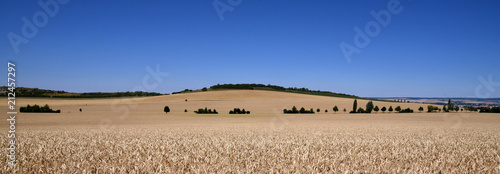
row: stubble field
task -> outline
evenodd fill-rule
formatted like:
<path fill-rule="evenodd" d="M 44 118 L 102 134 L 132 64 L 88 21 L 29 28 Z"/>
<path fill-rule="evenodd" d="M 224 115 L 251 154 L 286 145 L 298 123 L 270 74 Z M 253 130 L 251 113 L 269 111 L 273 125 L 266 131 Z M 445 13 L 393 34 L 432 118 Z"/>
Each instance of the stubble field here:
<path fill-rule="evenodd" d="M 275 172 L 284 173 L 366 173 L 439 173 L 500 173 L 500 114 L 483 114 L 463 112 L 454 113 L 370 114 L 355 114 L 333 113 L 331 107 L 337 105 L 341 108 L 352 108 L 352 99 L 287 94 L 265 91 L 230 91 L 154 97 L 134 99 L 57 100 L 53 99 L 18 99 L 19 105 L 48 103 L 52 108 L 63 110 L 61 114 L 20 114 L 16 120 L 18 166 L 10 169 L 6 162 L 6 151 L 0 154 L 2 161 L 0 172 L 35 173 L 186 173 L 240 172 L 251 173 Z M 292 105 L 328 109 L 328 113 L 309 115 L 286 115 L 280 113 L 284 106 L 290 109 Z M 221 115 L 194 115 L 193 110 L 204 106 L 217 109 Z M 225 113 L 236 106 L 253 111 L 251 115 L 229 115 Z M 0 144 L 7 145 L 8 122 L 2 121 L 0 125 L 4 133 L 0 135 Z M 373 102 L 379 106 L 419 107 L 420 104 Z M 169 105 L 173 112 L 166 114 L 162 112 L 164 105 Z M 363 108 L 366 101 L 358 101 Z M 2 104 L 1 112 L 7 111 Z M 83 108 L 83 112 L 79 113 L 78 108 Z M 191 112 L 184 113 L 185 108 Z"/>

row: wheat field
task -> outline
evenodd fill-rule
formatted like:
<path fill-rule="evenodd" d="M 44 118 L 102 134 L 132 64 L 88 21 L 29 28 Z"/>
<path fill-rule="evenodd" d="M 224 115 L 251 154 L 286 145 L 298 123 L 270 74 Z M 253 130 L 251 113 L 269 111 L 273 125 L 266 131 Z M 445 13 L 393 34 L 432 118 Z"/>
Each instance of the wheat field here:
<path fill-rule="evenodd" d="M 335 103 L 346 108 L 352 100 L 294 94 L 264 93 L 260 95 L 235 96 L 230 94 L 223 96 L 216 93 L 165 96 L 126 100 L 120 99 L 70 100 L 40 99 L 19 99 L 19 103 L 26 104 L 36 103 L 41 104 L 48 103 L 53 108 L 62 110 L 62 114 L 20 114 L 16 126 L 18 166 L 11 168 L 6 163 L 6 151 L 0 154 L 1 164 L 0 173 L 211 173 L 481 173 L 500 173 L 500 114 L 456 113 L 419 113 L 403 114 L 387 113 L 365 114 L 322 113 L 311 115 L 280 114 L 283 104 L 287 107 L 291 104 L 312 106 L 321 105 L 325 107 Z M 206 105 L 217 108 L 220 112 L 236 105 L 257 113 L 244 116 L 222 114 L 209 116 L 183 112 L 184 108 L 198 108 Z M 172 113 L 164 114 L 161 109 L 165 104 L 172 108 Z M 7 145 L 6 131 L 0 137 L 0 143 Z M 2 130 L 7 130 L 8 123 L 4 120 L 0 125 Z M 375 102 L 376 105 L 397 105 L 393 103 Z M 406 104 L 410 107 L 418 107 L 418 104 Z M 76 111 L 83 107 L 83 112 Z M 187 103 L 183 98 L 189 98 Z"/>

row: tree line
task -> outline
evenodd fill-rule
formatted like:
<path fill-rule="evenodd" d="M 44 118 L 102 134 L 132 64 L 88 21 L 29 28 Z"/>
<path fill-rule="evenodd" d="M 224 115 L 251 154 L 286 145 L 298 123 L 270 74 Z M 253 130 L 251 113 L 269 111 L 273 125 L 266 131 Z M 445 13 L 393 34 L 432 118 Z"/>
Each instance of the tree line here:
<path fill-rule="evenodd" d="M 42 107 L 36 104 L 32 106 L 30 106 L 29 104 L 25 107 L 20 107 L 20 112 L 29 112 L 46 113 L 59 113 L 62 111 L 58 110 L 54 110 L 50 108 L 48 104 L 47 104 Z"/>
<path fill-rule="evenodd" d="M 302 106 L 300 110 L 298 110 L 294 105 L 291 110 L 284 109 L 283 112 L 285 114 L 298 114 L 296 113 L 301 114 L 314 114 L 313 108 L 312 108 L 309 110 L 307 110 L 303 107 Z"/>
<path fill-rule="evenodd" d="M 447 112 L 454 111 L 458 112 L 459 111 L 464 111 L 464 109 L 469 111 L 474 112 L 478 110 L 482 113 L 500 113 L 500 107 L 484 107 L 478 108 L 471 106 L 466 106 L 462 108 L 456 106 L 449 100 L 447 105 L 443 105 L 442 109 L 436 106 L 430 105 L 427 106 L 427 112 L 433 112 L 442 111 Z M 358 107 L 357 100 L 356 98 L 353 103 L 353 109 L 348 113 L 370 113 L 374 111 L 378 112 L 379 110 L 383 112 L 387 111 L 391 112 L 395 111 L 401 113 L 412 113 L 415 111 L 410 108 L 401 108 L 401 106 L 396 106 L 393 110 L 393 106 L 379 108 L 378 106 L 374 106 L 373 101 L 368 101 L 365 108 Z M 293 106 L 292 109 L 283 109 L 283 114 L 315 114 L 313 108 L 307 109 L 303 107 L 299 109 L 295 106 Z M 245 109 L 240 110 L 239 108 L 235 108 L 228 113 L 230 114 L 250 114 L 250 111 L 246 111 Z M 217 113 L 215 109 L 213 110 L 205 108 L 206 109 L 198 109 L 198 111 L 193 111 L 196 113 Z M 332 109 L 335 113 L 339 111 L 339 109 L 336 105 Z M 425 110 L 421 105 L 418 109 L 419 113 Z M 170 109 L 165 105 L 165 112 L 169 113 Z M 318 107 L 315 111 L 319 113 L 321 111 Z M 343 111 L 346 112 L 346 110 L 344 107 Z M 329 112 L 326 109 L 325 112 Z M 184 111 L 187 112 L 187 110 Z"/>

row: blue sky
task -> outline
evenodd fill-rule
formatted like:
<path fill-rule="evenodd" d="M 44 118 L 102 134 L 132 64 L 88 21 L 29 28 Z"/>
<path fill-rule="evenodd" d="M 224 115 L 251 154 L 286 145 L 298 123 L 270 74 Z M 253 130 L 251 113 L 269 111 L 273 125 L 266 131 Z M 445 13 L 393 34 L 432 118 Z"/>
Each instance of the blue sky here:
<path fill-rule="evenodd" d="M 196 89 L 220 83 L 254 83 L 273 84 L 288 87 L 306 87 L 310 89 L 338 92 L 368 97 L 500 97 L 500 1 L 452 1 L 410 0 L 356 1 L 345 0 L 327 1 L 263 0 L 219 1 L 69 1 L 65 5 L 53 0 L 41 0 L 40 2 L 57 2 L 59 9 L 52 17 L 35 1 L 0 1 L 0 56 L 5 62 L 12 61 L 17 64 L 17 78 L 18 86 L 63 90 L 74 92 L 113 91 L 127 91 L 144 87 L 144 79 L 151 76 L 145 67 L 157 68 L 169 75 L 157 81 L 150 77 L 147 82 L 159 86 L 149 87 L 147 91 L 169 93 L 186 89 Z M 356 47 L 354 40 L 357 34 L 353 28 L 358 27 L 366 34 L 366 24 L 374 24 L 369 30 L 376 34 L 364 48 L 358 48 L 361 52 L 352 54 L 349 62 L 338 45 L 343 42 Z M 383 27 L 369 12 L 388 11 L 388 4 L 398 3 L 399 14 L 391 14 L 391 20 Z M 28 38 L 23 33 L 23 16 L 39 30 Z M 10 32 L 29 41 L 17 45 L 17 54 L 8 36 Z M 219 15 L 214 5 L 224 10 L 231 9 Z M 38 21 L 39 28 L 33 22 L 33 15 Z"/>

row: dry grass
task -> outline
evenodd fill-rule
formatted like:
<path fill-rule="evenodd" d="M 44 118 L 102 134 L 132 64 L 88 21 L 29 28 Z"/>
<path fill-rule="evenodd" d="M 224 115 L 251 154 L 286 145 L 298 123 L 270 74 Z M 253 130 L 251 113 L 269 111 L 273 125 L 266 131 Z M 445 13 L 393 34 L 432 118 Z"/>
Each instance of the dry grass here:
<path fill-rule="evenodd" d="M 190 101 L 184 102 L 185 96 L 165 96 L 148 98 L 138 101 L 119 101 L 117 106 L 110 107 L 113 100 L 72 100 L 18 99 L 20 103 L 47 103 L 57 109 L 63 108 L 76 110 L 84 106 L 84 113 L 75 112 L 56 114 L 20 114 L 18 122 L 18 167 L 11 170 L 4 159 L 0 162 L 0 173 L 50 173 L 229 173 L 268 173 L 272 172 L 287 173 L 436 173 L 500 173 L 500 114 L 495 114 L 441 113 L 429 114 L 425 113 L 403 114 L 364 114 L 358 115 L 342 114 L 284 115 L 280 113 L 282 100 L 286 104 L 297 103 L 304 105 L 342 103 L 345 99 L 325 98 L 320 96 L 302 97 L 291 94 L 284 96 L 272 96 L 283 94 L 271 93 L 257 93 L 247 100 L 240 100 L 246 96 L 218 96 L 213 93 L 189 95 Z M 199 105 L 210 104 L 220 107 L 237 107 L 253 108 L 251 116 L 231 116 L 223 114 L 216 116 L 200 116 L 190 113 L 182 113 L 183 108 L 168 114 L 160 112 L 166 102 L 171 108 L 184 107 L 202 107 Z M 8 124 L 4 120 L 0 125 L 5 132 L 0 135 L 1 144 L 7 144 L 6 132 Z M 112 111 L 124 107 L 131 108 L 127 114 Z M 6 158 L 6 151 L 0 154 L 0 160 Z M 104 118 L 109 118 L 106 126 L 102 126 Z M 268 112 L 258 107 L 264 105 Z M 209 98 L 216 100 L 211 102 L 205 101 Z M 346 105 L 353 101 L 345 100 Z"/>

